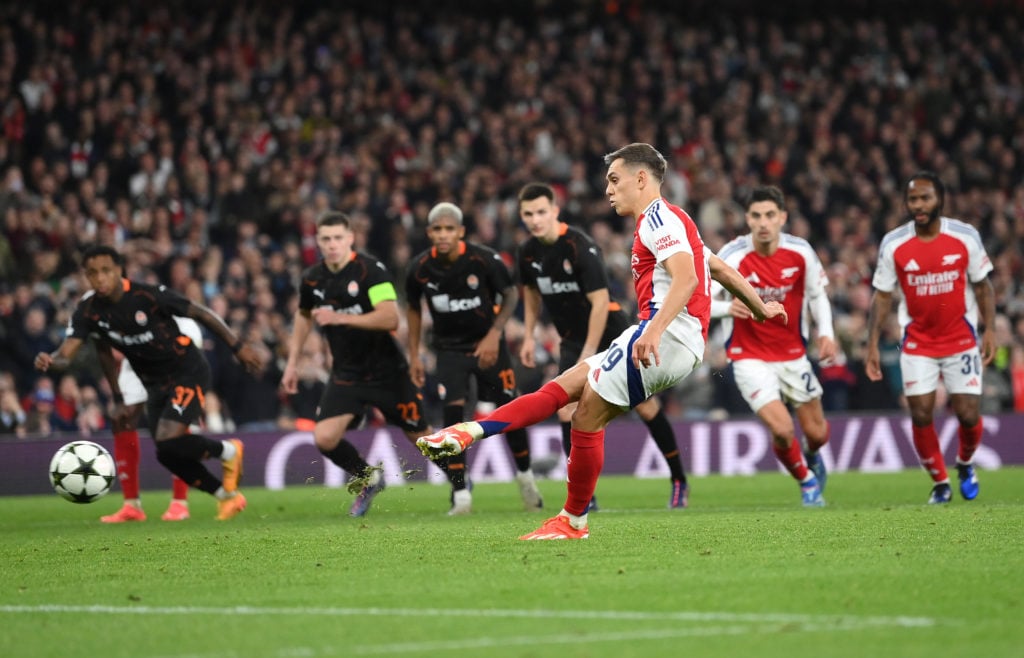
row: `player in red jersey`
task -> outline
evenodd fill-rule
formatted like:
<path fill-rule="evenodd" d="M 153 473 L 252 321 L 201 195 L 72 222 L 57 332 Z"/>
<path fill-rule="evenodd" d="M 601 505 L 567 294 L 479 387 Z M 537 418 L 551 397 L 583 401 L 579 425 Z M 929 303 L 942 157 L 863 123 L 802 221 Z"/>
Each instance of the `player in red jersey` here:
<path fill-rule="evenodd" d="M 782 303 L 790 318 L 799 319 L 786 325 L 756 323 L 746 305 L 734 298 L 712 301 L 712 317 L 725 317 L 727 355 L 732 362 L 737 386 L 750 407 L 771 431 L 775 456 L 800 485 L 802 501 L 808 507 L 824 507 L 825 465 L 819 450 L 828 440 L 829 427 L 821 405 L 822 388 L 815 375 L 806 353 L 811 317 L 817 327 L 819 357 L 824 361 L 836 355 L 830 303 L 825 292 L 827 277 L 814 249 L 806 241 L 781 231 L 787 220 L 784 194 L 774 185 L 754 188 L 746 204 L 746 220 L 751 233 L 735 239 L 723 247 L 718 255 L 750 282 L 762 299 Z M 792 405 L 807 443 L 802 455 L 791 414 L 783 400 Z M 722 287 L 713 285 L 713 297 L 721 297 Z"/>
<path fill-rule="evenodd" d="M 872 284 L 875 289 L 870 315 L 866 373 L 873 382 L 881 379 L 879 341 L 897 286 L 902 294 L 897 315 L 903 332 L 900 362 L 904 391 L 911 413 L 914 447 L 934 483 L 928 503 L 943 504 L 951 501 L 952 493 L 933 418 L 938 383 L 940 376 L 949 394 L 950 404 L 959 421 L 959 448 L 956 462 L 961 497 L 969 501 L 978 495 L 979 486 L 972 460 L 983 434 L 980 407 L 983 365 L 989 364 L 995 355 L 994 319 L 995 311 L 993 287 L 987 276 L 993 269 L 977 230 L 968 224 L 941 215 L 946 189 L 936 174 L 922 170 L 909 179 L 903 198 L 910 221 L 884 235 Z"/>
<path fill-rule="evenodd" d="M 572 418 L 571 451 L 568 462 L 567 499 L 562 511 L 535 531 L 519 537 L 525 540 L 583 539 L 589 536 L 586 510 L 604 462 L 604 428 L 613 419 L 658 392 L 671 387 L 692 372 L 702 362 L 710 314 L 710 283 L 712 276 L 748 305 L 759 320 L 787 315 L 780 303 L 764 303 L 747 281 L 723 261 L 707 251 L 692 219 L 681 209 L 667 202 L 660 194 L 666 167 L 665 158 L 649 144 L 633 143 L 605 156 L 608 167 L 606 193 L 616 214 L 633 218 L 636 226 L 632 254 L 632 267 L 639 307 L 639 323 L 626 329 L 607 349 L 579 363 L 536 391 L 504 405 L 480 421 L 459 424 L 420 438 L 416 443 L 427 456 L 459 454 L 475 440 L 544 420 L 571 401 L 580 402 Z"/>

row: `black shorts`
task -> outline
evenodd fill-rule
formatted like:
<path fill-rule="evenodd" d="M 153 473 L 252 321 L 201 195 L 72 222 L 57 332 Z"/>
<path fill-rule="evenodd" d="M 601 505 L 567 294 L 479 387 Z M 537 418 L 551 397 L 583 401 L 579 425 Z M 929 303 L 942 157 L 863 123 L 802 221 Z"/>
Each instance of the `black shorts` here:
<path fill-rule="evenodd" d="M 175 375 L 172 382 L 158 386 L 147 387 L 146 412 L 152 437 L 156 437 L 156 426 L 161 418 L 188 425 L 198 424 L 202 421 L 205 405 L 205 394 L 209 390 L 211 377 L 208 365 L 203 359 L 200 364 L 186 372 Z"/>
<path fill-rule="evenodd" d="M 597 349 L 597 353 L 607 349 L 611 342 L 632 324 L 625 312 L 621 310 L 609 313 L 605 329 Z M 583 347 L 582 343 L 566 341 L 561 341 L 559 349 L 559 373 L 564 372 L 575 365 L 579 359 Z"/>
<path fill-rule="evenodd" d="M 429 427 L 424 414 L 422 394 L 413 383 L 406 371 L 388 380 L 373 382 L 347 381 L 332 377 L 327 384 L 323 393 L 316 411 L 316 421 L 347 414 L 353 414 L 355 419 L 350 426 L 354 427 L 358 425 L 366 411 L 367 406 L 374 406 L 382 413 L 389 423 L 405 431 L 424 431 Z"/>
<path fill-rule="evenodd" d="M 481 369 L 478 364 L 478 358 L 469 353 L 449 351 L 438 351 L 437 356 L 437 364 L 436 377 L 438 385 L 438 395 L 442 402 L 464 399 L 468 398 L 470 377 L 475 377 L 477 385 L 477 398 L 481 401 L 491 402 L 500 405 L 510 401 L 517 396 L 515 376 L 507 346 L 503 339 L 499 345 L 499 353 L 496 363 L 489 368 Z"/>

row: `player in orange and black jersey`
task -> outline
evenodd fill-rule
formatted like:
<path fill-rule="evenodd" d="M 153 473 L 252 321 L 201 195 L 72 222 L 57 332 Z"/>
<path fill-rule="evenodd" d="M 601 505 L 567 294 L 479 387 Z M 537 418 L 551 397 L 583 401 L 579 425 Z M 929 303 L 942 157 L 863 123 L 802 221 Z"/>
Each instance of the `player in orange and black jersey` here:
<path fill-rule="evenodd" d="M 282 379 L 282 389 L 290 395 L 298 391 L 297 362 L 314 323 L 323 333 L 332 354 L 331 378 L 321 397 L 317 410 L 314 438 L 318 450 L 362 486 L 349 511 L 350 516 L 362 516 L 368 511 L 371 501 L 386 485 L 381 469 L 369 465 L 351 442 L 343 439 L 348 428 L 359 424 L 369 405 L 376 407 L 390 423 L 402 429 L 412 442 L 429 426 L 423 414 L 422 396 L 410 378 L 407 360 L 391 332 L 398 328 L 399 315 L 394 284 L 383 263 L 372 257 L 352 250 L 353 236 L 348 216 L 335 210 L 322 213 L 317 222 L 317 241 L 323 260 L 302 273 L 299 307 L 294 317 L 288 359 Z"/>
<path fill-rule="evenodd" d="M 517 256 L 517 271 L 523 287 L 525 336 L 519 356 L 526 367 L 535 367 L 535 348 L 534 331 L 543 303 L 561 338 L 559 372 L 563 372 L 592 355 L 603 350 L 632 323 L 618 302 L 610 300 L 607 272 L 599 249 L 592 239 L 580 230 L 558 221 L 559 208 L 556 204 L 554 190 L 546 184 L 532 183 L 523 187 L 519 195 L 519 210 L 521 219 L 532 236 L 520 246 Z M 635 407 L 669 466 L 672 487 L 669 508 L 685 508 L 688 503 L 688 486 L 674 433 L 655 396 Z M 558 415 L 562 427 L 563 447 L 568 457 L 570 450 L 571 417 L 575 404 L 559 409 Z"/>
<path fill-rule="evenodd" d="M 189 485 L 211 494 L 218 499 L 218 520 L 228 520 L 246 508 L 246 501 L 237 488 L 242 469 L 243 444 L 237 440 L 219 441 L 189 432 L 189 425 L 200 421 L 211 376 L 208 364 L 191 340 L 180 331 L 174 316 L 193 318 L 231 346 L 237 357 L 251 373 L 258 371 L 263 365 L 257 351 L 245 343 L 210 309 L 194 303 L 164 287 L 130 281 L 124 278 L 120 254 L 110 246 L 94 246 L 83 254 L 83 269 L 92 289 L 79 302 L 70 321 L 66 338 L 53 354 L 39 353 L 34 363 L 38 370 L 65 369 L 87 339 L 94 338 L 104 350 L 109 347 L 122 351 L 147 389 L 147 412 L 151 433 L 156 442 L 158 461 Z M 101 365 L 113 391 L 116 419 L 127 413 L 119 387 L 117 367 L 113 359 L 101 359 Z M 217 456 L 223 463 L 223 478 L 219 479 L 207 470 L 200 460 Z"/>
<path fill-rule="evenodd" d="M 432 346 L 436 354 L 439 397 L 444 401 L 443 418 L 446 427 L 462 421 L 471 378 L 476 380 L 479 400 L 503 404 L 517 397 L 514 372 L 503 331 L 518 302 L 518 294 L 510 273 L 498 254 L 490 248 L 465 242 L 462 211 L 454 204 L 445 202 L 435 205 L 428 214 L 428 234 L 433 246 L 412 259 L 406 281 L 409 308 L 407 312 L 411 362 L 410 371 L 414 382 L 421 386 L 425 383 L 424 365 L 418 357 L 422 330 L 422 305 L 425 300 L 433 321 Z M 517 468 L 516 477 L 526 509 L 542 509 L 542 502 L 531 468 L 528 434 L 524 428 L 506 434 Z M 471 495 L 465 480 L 465 454 L 449 458 L 448 469 L 453 488 L 451 515 L 471 512 Z"/>

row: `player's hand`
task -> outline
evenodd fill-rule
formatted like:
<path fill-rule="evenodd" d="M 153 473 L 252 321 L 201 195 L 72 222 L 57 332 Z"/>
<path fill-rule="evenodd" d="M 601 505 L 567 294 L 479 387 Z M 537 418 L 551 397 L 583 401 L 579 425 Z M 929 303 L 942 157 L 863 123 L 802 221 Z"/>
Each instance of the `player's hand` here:
<path fill-rule="evenodd" d="M 288 394 L 294 394 L 298 392 L 298 376 L 296 367 L 289 363 L 285 368 L 281 382 L 281 390 Z"/>
<path fill-rule="evenodd" d="M 236 354 L 236 358 L 242 363 L 250 374 L 257 374 L 263 369 L 265 361 L 262 352 L 267 350 L 258 350 L 247 342 L 244 342 Z"/>
<path fill-rule="evenodd" d="M 519 356 L 523 366 L 529 368 L 534 368 L 536 364 L 535 361 L 535 340 L 531 337 L 524 337 L 521 347 Z"/>
<path fill-rule="evenodd" d="M 34 363 L 34 367 L 38 370 L 46 372 L 53 363 L 53 359 L 50 353 L 43 352 L 39 352 L 35 358 Z"/>
<path fill-rule="evenodd" d="M 134 424 L 132 421 L 133 414 L 131 408 L 123 402 L 112 402 L 110 408 L 110 417 L 116 427 L 120 427 L 126 429 L 133 429 Z"/>
<path fill-rule="evenodd" d="M 765 312 L 764 317 L 758 319 L 761 321 L 779 318 L 783 324 L 788 324 L 788 315 L 783 305 L 778 302 L 773 301 L 765 303 Z"/>
<path fill-rule="evenodd" d="M 332 307 L 323 306 L 312 309 L 311 315 L 318 326 L 338 325 L 342 323 L 343 314 L 336 312 Z"/>
<path fill-rule="evenodd" d="M 656 334 L 651 331 L 645 331 L 634 343 L 631 357 L 636 368 L 646 368 L 652 365 L 660 365 L 660 356 L 658 350 L 658 345 L 660 341 L 660 333 Z"/>
<path fill-rule="evenodd" d="M 877 345 L 868 345 L 867 352 L 865 359 L 865 371 L 869 380 L 877 382 L 882 380 L 882 372 L 880 368 L 880 354 Z"/>
<path fill-rule="evenodd" d="M 425 385 L 425 366 L 419 358 L 410 358 L 409 372 L 410 378 L 416 387 L 421 388 Z"/>
<path fill-rule="evenodd" d="M 820 336 L 818 340 L 818 356 L 820 362 L 829 362 L 837 356 L 838 352 L 837 346 L 834 340 L 830 337 L 824 336 Z"/>
<path fill-rule="evenodd" d="M 753 313 L 751 311 L 742 301 L 737 298 L 733 298 L 729 310 L 729 314 L 733 317 L 739 319 L 749 319 L 753 317 Z"/>
<path fill-rule="evenodd" d="M 983 364 L 987 366 L 991 363 L 995 356 L 997 350 L 994 330 L 986 326 L 986 330 L 982 332 L 981 349 L 981 355 Z"/>
<path fill-rule="evenodd" d="M 501 334 L 492 329 L 478 344 L 472 355 L 478 358 L 479 367 L 483 369 L 489 368 L 497 362 L 499 351 L 499 339 Z"/>

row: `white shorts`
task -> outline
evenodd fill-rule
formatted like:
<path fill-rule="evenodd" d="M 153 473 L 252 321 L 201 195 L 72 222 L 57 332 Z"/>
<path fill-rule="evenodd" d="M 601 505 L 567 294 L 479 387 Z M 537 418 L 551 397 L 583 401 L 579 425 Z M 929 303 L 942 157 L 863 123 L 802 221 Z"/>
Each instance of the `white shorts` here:
<path fill-rule="evenodd" d="M 797 359 L 778 362 L 771 362 L 754 359 L 741 359 L 733 363 L 734 378 L 744 399 L 755 413 L 766 404 L 775 400 L 783 400 L 797 407 L 822 396 L 823 390 L 815 375 L 809 359 L 805 355 Z"/>
<path fill-rule="evenodd" d="M 118 384 L 126 406 L 144 403 L 148 400 L 147 391 L 128 360 L 122 359 L 118 377 Z M 201 349 L 203 345 L 202 333 L 198 323 L 190 318 L 175 316 L 175 320 L 181 332 L 190 338 L 197 347 Z"/>
<path fill-rule="evenodd" d="M 982 390 L 982 372 L 980 352 L 978 347 L 947 357 L 930 357 L 901 353 L 900 361 L 904 392 L 908 396 L 922 395 L 936 391 L 940 375 L 948 393 L 955 394 L 980 395 Z"/>
<path fill-rule="evenodd" d="M 701 358 L 693 353 L 690 348 L 666 331 L 662 336 L 659 346 L 660 364 L 644 368 L 636 368 L 631 357 L 633 343 L 643 330 L 642 324 L 629 327 L 613 341 L 606 350 L 592 356 L 585 360 L 589 368 L 588 383 L 600 397 L 611 404 L 627 409 L 632 408 L 659 392 L 670 388 L 687 376 L 701 364 Z"/>

